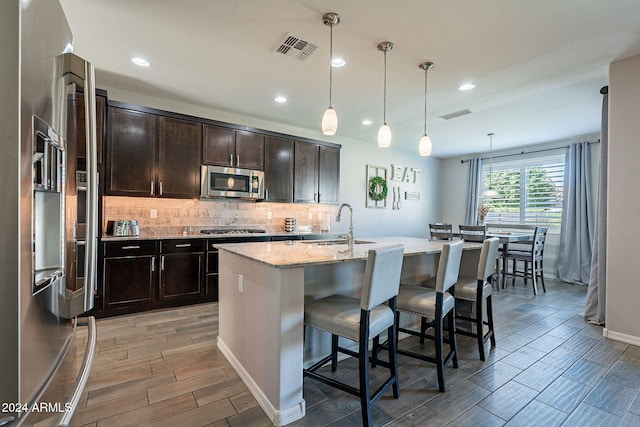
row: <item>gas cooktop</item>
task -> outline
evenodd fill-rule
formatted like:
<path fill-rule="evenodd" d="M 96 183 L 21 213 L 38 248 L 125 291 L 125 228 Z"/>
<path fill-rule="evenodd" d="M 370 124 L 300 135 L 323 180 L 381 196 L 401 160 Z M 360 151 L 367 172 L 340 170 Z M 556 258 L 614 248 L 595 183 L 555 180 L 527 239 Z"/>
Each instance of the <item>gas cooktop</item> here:
<path fill-rule="evenodd" d="M 203 234 L 248 234 L 265 233 L 265 229 L 245 228 L 221 227 L 217 228 L 207 229 L 202 229 L 201 232 Z"/>

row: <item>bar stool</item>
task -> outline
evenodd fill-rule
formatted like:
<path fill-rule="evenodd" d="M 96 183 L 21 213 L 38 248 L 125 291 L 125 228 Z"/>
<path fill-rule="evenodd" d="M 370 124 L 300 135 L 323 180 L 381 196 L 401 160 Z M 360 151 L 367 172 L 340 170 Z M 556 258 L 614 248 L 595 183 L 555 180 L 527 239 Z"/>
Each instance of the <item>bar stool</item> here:
<path fill-rule="evenodd" d="M 451 360 L 454 368 L 458 368 L 454 313 L 455 299 L 449 292 L 449 288 L 455 284 L 458 278 L 463 245 L 463 241 L 458 240 L 451 242 L 444 243 L 440 256 L 435 284 L 435 289 L 426 288 L 419 286 L 401 285 L 397 300 L 396 312 L 398 331 L 420 337 L 421 343 L 426 338 L 435 340 L 435 357 L 403 349 L 397 349 L 398 353 L 436 364 L 440 392 L 445 392 L 444 368 Z M 421 317 L 420 331 L 400 327 L 399 317 L 401 312 Z M 449 351 L 447 355 L 443 355 L 444 340 L 443 335 L 443 324 L 446 316 L 447 322 Z M 426 335 L 428 325 L 434 328 L 434 335 Z"/>
<path fill-rule="evenodd" d="M 392 386 L 394 398 L 399 398 L 399 389 L 397 369 L 395 310 L 404 253 L 403 245 L 393 245 L 387 247 L 369 250 L 364 275 L 364 282 L 360 299 L 341 295 L 332 295 L 305 305 L 304 318 L 304 325 L 330 333 L 332 337 L 332 353 L 303 371 L 303 375 L 314 379 L 359 397 L 361 401 L 362 425 L 371 426 L 371 406 Z M 359 370 L 359 389 L 315 371 L 330 361 L 332 373 L 337 371 L 337 352 L 340 352 L 358 358 Z M 374 364 L 378 364 L 389 369 L 389 376 L 378 390 L 371 395 L 369 381 L 369 360 Z M 377 350 L 379 339 L 374 340 L 373 356 L 370 360 L 368 353 L 368 344 L 371 339 L 377 338 L 386 331 L 388 339 L 388 361 L 377 360 Z M 354 351 L 338 346 L 338 336 L 340 336 L 359 343 L 359 352 Z"/>
<path fill-rule="evenodd" d="M 537 295 L 537 284 L 539 278 L 542 285 L 543 290 L 546 294 L 546 289 L 544 281 L 543 265 L 544 248 L 548 227 L 536 227 L 531 245 L 529 250 L 509 250 L 503 254 L 505 268 L 503 274 L 511 275 L 512 282 L 514 286 L 516 277 L 523 277 L 525 286 L 527 285 L 528 277 L 532 279 L 534 295 Z M 523 270 L 517 270 L 517 261 L 523 261 L 524 265 Z M 509 274 L 506 267 L 510 259 L 512 262 L 512 272 Z"/>
<path fill-rule="evenodd" d="M 474 303 L 475 317 L 473 318 L 460 314 L 459 309 L 456 309 L 456 319 L 471 322 L 476 326 L 476 332 L 458 329 L 457 333 L 477 338 L 480 359 L 485 362 L 485 356 L 484 345 L 489 338 L 492 346 L 496 346 L 493 322 L 492 303 L 492 284 L 488 283 L 488 278 L 493 277 L 495 270 L 495 261 L 497 258 L 499 243 L 499 238 L 494 237 L 484 240 L 482 248 L 476 277 L 462 277 L 455 283 L 454 292 L 456 304 L 462 301 L 469 301 Z M 483 321 L 483 301 L 486 300 L 487 320 Z M 488 325 L 488 332 L 484 334 L 484 325 Z"/>

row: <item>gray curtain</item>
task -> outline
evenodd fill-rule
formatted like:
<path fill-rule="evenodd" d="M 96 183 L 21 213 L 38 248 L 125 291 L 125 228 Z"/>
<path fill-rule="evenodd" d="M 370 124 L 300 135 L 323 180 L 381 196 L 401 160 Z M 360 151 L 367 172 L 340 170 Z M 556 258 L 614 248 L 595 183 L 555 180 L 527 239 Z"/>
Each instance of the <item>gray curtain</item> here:
<path fill-rule="evenodd" d="M 603 95 L 600 152 L 600 160 L 598 184 L 596 220 L 592 262 L 584 316 L 590 323 L 605 324 L 606 288 L 606 259 L 607 213 L 606 209 L 607 203 L 608 157 L 608 86 L 601 89 Z"/>
<path fill-rule="evenodd" d="M 467 203 L 466 205 L 465 220 L 465 225 L 475 225 L 477 220 L 478 196 L 478 190 L 481 177 L 482 163 L 482 159 L 478 157 L 479 158 L 473 158 L 469 160 Z"/>
<path fill-rule="evenodd" d="M 590 147 L 588 142 L 569 144 L 569 146 L 565 162 L 564 183 L 564 196 L 557 269 L 558 276 L 561 280 L 566 282 L 587 285 L 589 281 L 592 254 L 591 250 L 594 232 L 594 221 L 591 179 L 591 164 Z"/>

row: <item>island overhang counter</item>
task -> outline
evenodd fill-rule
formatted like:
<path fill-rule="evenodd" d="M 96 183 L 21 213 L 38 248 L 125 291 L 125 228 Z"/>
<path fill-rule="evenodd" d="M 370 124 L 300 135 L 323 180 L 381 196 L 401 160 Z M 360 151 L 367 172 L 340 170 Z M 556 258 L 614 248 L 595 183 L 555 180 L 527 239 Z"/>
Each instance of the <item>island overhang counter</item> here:
<path fill-rule="evenodd" d="M 404 245 L 404 256 L 401 283 L 416 284 L 436 274 L 438 258 L 444 242 L 410 237 L 376 237 L 356 241 L 351 251 L 345 243 L 320 241 L 284 241 L 217 245 L 219 252 L 219 327 L 218 346 L 275 425 L 285 425 L 305 416 L 305 402 L 303 396 L 303 365 L 324 355 L 331 338 L 315 331 L 307 331 L 306 343 L 303 343 L 304 302 L 306 298 L 318 298 L 337 293 L 359 296 L 368 250 L 398 243 Z M 465 242 L 461 272 L 475 274 L 481 244 Z"/>

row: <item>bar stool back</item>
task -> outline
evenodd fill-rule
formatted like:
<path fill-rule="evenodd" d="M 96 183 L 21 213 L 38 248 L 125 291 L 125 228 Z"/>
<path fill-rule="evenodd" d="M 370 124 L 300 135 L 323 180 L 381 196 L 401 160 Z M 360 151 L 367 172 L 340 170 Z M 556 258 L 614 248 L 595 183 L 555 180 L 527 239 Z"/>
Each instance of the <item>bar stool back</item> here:
<path fill-rule="evenodd" d="M 455 301 L 449 290 L 458 280 L 463 244 L 462 240 L 449 242 L 444 243 L 440 256 L 435 284 L 435 289 L 416 286 L 401 285 L 398 295 L 396 321 L 399 325 L 399 318 L 400 312 L 420 316 L 421 322 L 420 331 L 398 326 L 398 331 L 419 337 L 422 343 L 427 338 L 435 341 L 435 356 L 425 354 L 403 349 L 397 349 L 398 353 L 436 364 L 440 392 L 445 392 L 444 368 L 451 360 L 454 368 L 458 368 L 457 357 L 454 311 Z M 447 355 L 443 354 L 444 341 L 443 334 L 445 317 L 447 318 L 449 351 Z M 435 332 L 433 336 L 427 334 L 427 326 L 433 327 Z"/>
<path fill-rule="evenodd" d="M 397 368 L 395 310 L 404 253 L 403 245 L 393 245 L 387 247 L 369 250 L 364 276 L 361 298 L 339 295 L 332 295 L 305 305 L 304 320 L 305 325 L 330 333 L 332 337 L 332 353 L 303 371 L 305 377 L 309 377 L 347 392 L 360 398 L 363 425 L 371 426 L 371 406 L 392 386 L 394 398 L 399 398 L 399 389 Z M 337 371 L 337 352 L 340 352 L 358 358 L 359 370 L 359 389 L 334 378 L 321 373 L 317 370 L 330 361 L 332 373 Z M 372 364 L 378 364 L 389 369 L 389 376 L 380 387 L 372 395 L 369 383 L 369 364 L 368 343 L 375 337 Z M 385 332 L 388 338 L 388 361 L 377 360 L 378 336 Z M 359 343 L 358 352 L 339 346 L 338 340 L 340 336 Z"/>
<path fill-rule="evenodd" d="M 492 347 L 496 345 L 494 332 L 492 306 L 492 286 L 487 280 L 494 275 L 499 243 L 499 238 L 494 237 L 489 239 L 484 240 L 482 248 L 476 277 L 461 277 L 455 284 L 455 294 L 456 304 L 462 301 L 469 301 L 474 303 L 475 316 L 471 317 L 463 315 L 456 308 L 456 319 L 471 322 L 475 325 L 476 330 L 466 331 L 459 328 L 457 332 L 461 334 L 477 338 L 480 359 L 484 362 L 485 358 L 484 343 L 490 339 Z M 486 301 L 487 321 L 483 320 L 483 301 Z M 484 332 L 484 325 L 488 325 L 488 330 L 486 334 Z"/>

